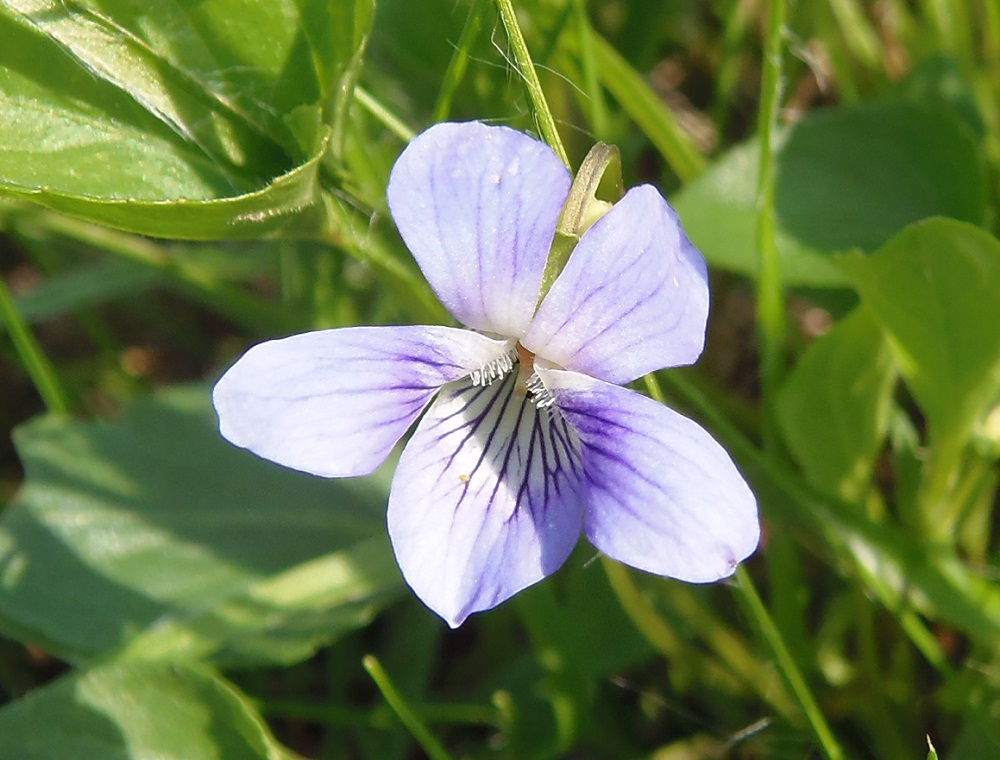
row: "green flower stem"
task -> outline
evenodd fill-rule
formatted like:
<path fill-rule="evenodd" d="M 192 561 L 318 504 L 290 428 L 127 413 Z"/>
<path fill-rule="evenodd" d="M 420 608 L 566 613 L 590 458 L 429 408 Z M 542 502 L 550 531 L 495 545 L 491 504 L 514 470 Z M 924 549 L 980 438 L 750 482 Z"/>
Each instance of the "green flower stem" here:
<path fill-rule="evenodd" d="M 763 638 L 775 657 L 779 669 L 799 703 L 814 733 L 823 753 L 828 760 L 841 760 L 845 757 L 811 692 L 804 678 L 798 668 L 781 635 L 767 611 L 749 575 L 741 565 L 736 572 L 736 588 L 748 613 L 757 626 Z"/>
<path fill-rule="evenodd" d="M 571 166 L 556 127 L 554 119 L 548 105 L 524 38 L 519 26 L 511 0 L 495 0 L 500 16 L 508 37 L 515 64 L 526 85 L 528 94 L 535 112 L 541 136 L 566 166 Z"/>
<path fill-rule="evenodd" d="M 365 27 L 360 31 L 355 27 L 353 46 L 354 52 L 340 71 L 339 75 L 333 84 L 331 104 L 332 115 L 328 121 L 331 127 L 331 134 L 329 151 L 338 167 L 343 167 L 345 142 L 347 135 L 349 114 L 364 63 L 368 42 L 371 34 L 374 4 L 373 2 L 368 17 L 363 23 Z M 361 18 L 356 12 L 354 21 L 357 25 Z"/>
<path fill-rule="evenodd" d="M 4 280 L 0 277 L 0 321 L 5 324 L 25 369 L 31 378 L 48 411 L 55 414 L 66 415 L 71 411 L 68 399 L 54 369 L 16 307 L 12 296 Z"/>
<path fill-rule="evenodd" d="M 763 436 L 766 448 L 772 449 L 777 441 L 774 407 L 776 393 L 780 385 L 784 368 L 784 347 L 787 329 L 780 263 L 776 237 L 775 192 L 775 137 L 781 98 L 782 56 L 782 42 L 786 5 L 785 0 L 769 0 L 767 36 L 765 41 L 761 101 L 757 130 L 760 146 L 756 239 L 760 258 L 757 288 L 757 316 L 760 344 L 762 394 L 764 410 Z"/>
<path fill-rule="evenodd" d="M 438 741 L 402 697 L 377 659 L 371 655 L 366 655 L 363 659 L 363 666 L 374 682 L 386 701 L 429 758 L 433 760 L 451 760 L 451 756 Z"/>

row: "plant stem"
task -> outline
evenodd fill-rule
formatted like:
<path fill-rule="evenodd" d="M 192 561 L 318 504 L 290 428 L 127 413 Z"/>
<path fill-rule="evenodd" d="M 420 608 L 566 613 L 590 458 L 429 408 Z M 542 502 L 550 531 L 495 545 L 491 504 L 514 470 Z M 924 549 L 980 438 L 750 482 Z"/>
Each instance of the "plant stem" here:
<path fill-rule="evenodd" d="M 830 760 L 843 760 L 844 755 L 801 673 L 785 643 L 762 601 L 748 573 L 741 565 L 736 572 L 737 588 L 746 607 L 776 659 L 778 667 L 795 697 L 798 701 L 814 733 L 825 756 Z"/>
<path fill-rule="evenodd" d="M 495 0 L 500 16 L 508 37 L 515 64 L 526 85 L 527 91 L 536 115 L 539 130 L 545 142 L 549 145 L 564 164 L 569 168 L 569 160 L 557 130 L 554 119 L 548 105 L 529 52 L 514 11 L 511 0 Z"/>
<path fill-rule="evenodd" d="M 760 258 L 757 287 L 757 318 L 760 341 L 761 381 L 764 412 L 763 433 L 766 448 L 773 449 L 777 438 L 773 409 L 775 396 L 783 375 L 785 337 L 787 330 L 779 255 L 776 238 L 775 193 L 775 136 L 782 89 L 782 38 L 786 5 L 785 0 L 769 0 L 767 34 L 764 51 L 763 78 L 761 89 L 761 104 L 757 127 L 760 149 L 757 206 L 757 244 Z"/>
<path fill-rule="evenodd" d="M 57 374 L 18 310 L 4 280 L 0 277 L 0 321 L 5 323 L 15 348 L 25 368 L 49 412 L 62 415 L 69 415 L 70 407 L 67 395 L 58 379 Z"/>
<path fill-rule="evenodd" d="M 433 735 L 402 697 L 377 659 L 372 655 L 366 655 L 363 659 L 363 666 L 374 682 L 386 701 L 429 758 L 433 760 L 452 760 L 449 754 Z"/>

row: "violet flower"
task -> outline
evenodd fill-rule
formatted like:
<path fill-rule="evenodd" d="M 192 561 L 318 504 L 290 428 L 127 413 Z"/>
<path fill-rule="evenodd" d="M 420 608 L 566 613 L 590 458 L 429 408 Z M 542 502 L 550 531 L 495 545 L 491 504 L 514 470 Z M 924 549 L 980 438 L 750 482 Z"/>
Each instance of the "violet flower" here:
<path fill-rule="evenodd" d="M 250 349 L 220 380 L 213 394 L 225 438 L 282 465 L 326 477 L 361 476 L 375 470 L 416 420 L 421 418 L 398 463 L 389 496 L 388 529 L 399 566 L 415 594 L 454 628 L 471 613 L 491 608 L 561 567 L 583 531 L 598 551 L 639 569 L 692 582 L 709 582 L 728 576 L 757 545 L 759 534 L 755 498 L 727 454 L 699 424 L 622 385 L 656 369 L 691 364 L 703 349 L 709 298 L 705 261 L 683 233 L 675 213 L 652 186 L 635 187 L 584 233 L 558 278 L 539 303 L 543 271 L 572 178 L 548 146 L 512 129 L 472 123 L 433 126 L 410 143 L 394 166 L 387 192 L 392 216 L 427 279 L 445 306 L 466 329 L 437 326 L 361 327 L 316 331 L 264 343 Z"/>

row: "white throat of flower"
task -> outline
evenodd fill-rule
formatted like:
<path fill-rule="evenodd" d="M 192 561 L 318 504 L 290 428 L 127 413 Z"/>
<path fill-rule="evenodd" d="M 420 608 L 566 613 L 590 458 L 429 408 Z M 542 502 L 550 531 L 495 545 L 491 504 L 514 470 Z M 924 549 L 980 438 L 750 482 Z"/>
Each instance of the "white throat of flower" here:
<path fill-rule="evenodd" d="M 505 351 L 502 355 L 470 374 L 471 383 L 475 386 L 486 386 L 504 378 L 516 368 L 518 374 L 513 393 L 529 398 L 539 410 L 553 406 L 554 399 L 534 369 L 535 355 L 518 342 L 513 347 Z"/>
<path fill-rule="evenodd" d="M 512 348 L 506 351 L 500 356 L 487 364 L 483 367 L 472 372 L 470 378 L 473 385 L 478 386 L 484 386 L 492 384 L 495 381 L 504 377 L 512 370 L 519 358 L 516 350 Z"/>

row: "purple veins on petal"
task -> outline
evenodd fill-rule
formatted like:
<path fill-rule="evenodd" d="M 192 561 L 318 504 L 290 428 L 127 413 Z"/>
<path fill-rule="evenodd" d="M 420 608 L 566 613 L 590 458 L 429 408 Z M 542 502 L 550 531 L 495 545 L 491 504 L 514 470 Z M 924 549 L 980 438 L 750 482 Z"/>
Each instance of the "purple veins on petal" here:
<path fill-rule="evenodd" d="M 454 627 L 473 612 L 489 609 L 560 568 L 580 536 L 583 516 L 579 443 L 561 416 L 541 409 L 518 390 L 516 372 L 499 381 L 479 388 L 464 381 L 447 386 L 427 411 L 402 456 L 393 483 L 389 504 L 389 533 L 404 577 L 420 598 Z"/>
<path fill-rule="evenodd" d="M 703 258 L 686 237 L 675 214 L 656 189 L 648 185 L 632 189 L 584 234 L 557 280 L 543 300 L 522 342 L 527 348 L 557 365 L 616 383 L 626 383 L 652 370 L 693 363 L 703 349 L 709 302 L 707 271 Z"/>
<path fill-rule="evenodd" d="M 403 238 L 440 300 L 458 320 L 470 328 L 516 337 L 527 327 L 535 308 L 548 252 L 571 181 L 569 172 L 547 145 L 515 130 L 473 122 L 437 124 L 416 137 L 402 153 L 391 173 L 387 194 L 392 216 Z"/>
<path fill-rule="evenodd" d="M 260 344 L 249 350 L 220 380 L 212 395 L 224 438 L 260 456 L 292 468 L 327 477 L 365 475 L 375 470 L 441 387 L 497 360 L 509 352 L 508 344 L 465 330 L 443 327 L 363 327 L 318 331 Z"/>
<path fill-rule="evenodd" d="M 701 426 L 639 393 L 570 371 L 542 370 L 541 374 L 566 420 L 579 437 L 586 484 L 587 510 L 584 531 L 594 546 L 610 557 L 643 570 L 692 582 L 710 582 L 727 576 L 756 548 L 760 537 L 755 497 L 723 448 Z"/>

